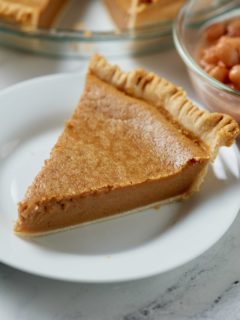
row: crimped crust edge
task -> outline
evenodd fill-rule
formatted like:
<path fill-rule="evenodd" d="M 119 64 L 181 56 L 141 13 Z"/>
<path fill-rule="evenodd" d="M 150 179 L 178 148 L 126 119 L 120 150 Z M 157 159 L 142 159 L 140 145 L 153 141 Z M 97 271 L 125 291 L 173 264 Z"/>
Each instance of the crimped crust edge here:
<path fill-rule="evenodd" d="M 146 101 L 154 105 L 157 109 L 161 110 L 161 108 L 165 109 L 177 123 L 205 143 L 209 148 L 211 157 L 214 159 L 220 146 L 229 146 L 234 143 L 235 139 L 239 134 L 239 125 L 231 116 L 220 113 L 211 113 L 196 106 L 192 102 L 186 95 L 185 91 L 171 82 L 151 72 L 147 72 L 141 68 L 133 71 L 127 72 L 122 71 L 118 66 L 109 64 L 103 56 L 96 55 L 92 57 L 89 66 L 89 72 L 101 79 L 101 80 L 110 84 L 129 95 Z"/>

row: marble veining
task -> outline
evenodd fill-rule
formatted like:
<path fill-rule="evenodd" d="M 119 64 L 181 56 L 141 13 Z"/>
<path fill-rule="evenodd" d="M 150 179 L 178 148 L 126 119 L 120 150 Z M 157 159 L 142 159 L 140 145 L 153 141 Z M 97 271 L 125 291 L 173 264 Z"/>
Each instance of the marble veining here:
<path fill-rule="evenodd" d="M 139 281 L 107 285 L 93 285 L 68 283 L 41 278 L 26 274 L 0 264 L 0 319 L 19 320 L 30 320 L 51 319 L 56 320 L 71 319 L 98 320 L 186 320 L 190 319 L 225 320 L 233 320 L 240 319 L 240 258 L 239 254 L 240 240 L 239 230 L 240 226 L 240 216 L 227 233 L 215 246 L 200 257 L 182 267 L 162 275 Z"/>
<path fill-rule="evenodd" d="M 240 242 L 239 232 L 240 218 L 238 217 L 234 224 L 222 240 L 206 253 L 186 266 L 186 271 L 183 271 L 172 285 L 162 290 L 161 294 L 156 297 L 154 301 L 139 307 L 138 309 L 133 312 L 126 314 L 122 320 L 155 320 L 159 319 L 163 320 L 182 319 L 194 319 L 198 320 L 203 319 L 213 320 L 232 319 L 240 319 L 240 307 L 239 303 L 240 291 L 240 261 L 238 253 Z M 162 275 L 162 281 L 165 282 L 166 278 L 170 276 L 171 272 L 165 275 L 167 276 Z"/>

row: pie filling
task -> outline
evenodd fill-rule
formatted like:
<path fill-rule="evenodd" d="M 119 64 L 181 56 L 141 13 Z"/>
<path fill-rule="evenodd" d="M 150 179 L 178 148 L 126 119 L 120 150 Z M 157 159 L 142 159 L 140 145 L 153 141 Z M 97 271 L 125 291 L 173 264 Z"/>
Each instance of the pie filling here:
<path fill-rule="evenodd" d="M 158 22 L 162 20 L 172 19 L 185 1 L 186 0 L 175 0 L 170 2 L 165 0 L 146 1 L 136 0 L 128 1 L 130 0 L 104 0 L 105 3 L 113 20 L 119 28 L 133 28 Z M 7 0 L 0 0 L 0 18 L 12 23 L 34 28 L 39 27 L 47 27 L 51 26 L 54 20 L 67 0 L 41 0 L 37 1 L 33 0 L 24 0 L 20 1 L 14 0 L 11 1 Z M 81 10 L 81 6 L 79 6 L 79 10 Z"/>
<path fill-rule="evenodd" d="M 220 145 L 231 145 L 239 132 L 238 125 L 231 117 L 220 114 L 211 114 L 192 105 L 182 90 L 166 80 L 141 70 L 137 70 L 127 73 L 107 63 L 103 57 L 95 56 L 91 61 L 84 91 L 78 106 L 69 120 L 51 153 L 50 159 L 46 161 L 42 169 L 28 189 L 24 199 L 19 205 L 19 218 L 15 228 L 16 233 L 26 235 L 46 233 L 101 219 L 158 202 L 166 202 L 187 197 L 199 189 L 210 161 L 214 159 Z"/>
<path fill-rule="evenodd" d="M 185 0 L 178 0 L 170 1 L 160 0 L 150 1 L 132 0 L 130 5 L 129 1 L 115 0 L 117 1 L 108 0 L 104 0 L 105 3 L 113 19 L 113 20 L 120 29 L 124 29 L 128 28 L 130 29 L 153 24 L 164 20 L 173 19 L 183 4 L 184 4 Z"/>
<path fill-rule="evenodd" d="M 136 185 L 113 189 L 109 187 L 94 193 L 94 192 L 86 196 L 78 196 L 61 200 L 55 200 L 55 199 L 37 204 L 35 203 L 31 204 L 27 208 L 25 203 L 19 206 L 21 215 L 15 229 L 16 233 L 30 234 L 33 233 L 47 233 L 51 231 L 62 229 L 113 216 L 120 213 L 147 206 L 151 204 L 164 202 L 168 199 L 170 201 L 182 198 L 187 197 L 195 182 L 196 176 L 201 175 L 208 161 L 204 160 L 189 167 L 183 168 L 180 175 L 175 175 L 154 181 L 150 181 Z"/>

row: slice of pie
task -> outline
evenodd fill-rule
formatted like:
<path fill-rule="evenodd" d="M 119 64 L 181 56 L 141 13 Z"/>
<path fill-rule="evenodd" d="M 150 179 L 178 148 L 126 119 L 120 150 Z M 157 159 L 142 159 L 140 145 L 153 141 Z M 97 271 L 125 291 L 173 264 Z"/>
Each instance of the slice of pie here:
<path fill-rule="evenodd" d="M 183 4 L 184 4 L 185 0 L 174 0 L 170 1 L 168 0 L 127 0 L 104 0 L 107 7 L 113 20 L 120 29 L 132 29 L 152 24 L 157 23 L 163 20 L 173 19 Z"/>
<path fill-rule="evenodd" d="M 172 1 L 166 0 L 105 0 L 104 1 L 116 25 L 120 28 L 133 28 L 150 24 L 152 24 L 164 19 L 172 19 L 175 15 L 185 0 L 174 0 Z M 44 28 L 51 26 L 54 20 L 62 8 L 65 3 L 70 1 L 68 0 L 0 0 L 0 19 L 3 20 L 26 27 L 35 28 L 37 27 Z M 79 3 L 79 10 L 81 10 L 81 3 Z"/>
<path fill-rule="evenodd" d="M 18 24 L 25 27 L 30 27 L 32 28 L 41 27 L 45 28 L 50 26 L 53 22 L 56 16 L 59 12 L 67 0 L 0 0 L 0 19 L 14 24 Z"/>
<path fill-rule="evenodd" d="M 123 72 L 117 66 L 111 65 L 101 56 L 95 56 L 91 60 L 84 90 L 78 106 L 66 125 L 51 153 L 50 159 L 46 161 L 42 169 L 28 189 L 25 197 L 19 205 L 19 217 L 14 231 L 21 235 L 33 235 L 42 234 L 75 226 L 100 219 L 108 218 L 118 214 L 155 203 L 169 202 L 178 199 L 186 198 L 199 189 L 207 170 L 208 165 L 215 157 L 220 146 L 232 144 L 239 132 L 238 124 L 230 116 L 201 110 L 192 104 L 182 89 L 152 73 L 148 73 L 141 69 L 130 72 Z"/>

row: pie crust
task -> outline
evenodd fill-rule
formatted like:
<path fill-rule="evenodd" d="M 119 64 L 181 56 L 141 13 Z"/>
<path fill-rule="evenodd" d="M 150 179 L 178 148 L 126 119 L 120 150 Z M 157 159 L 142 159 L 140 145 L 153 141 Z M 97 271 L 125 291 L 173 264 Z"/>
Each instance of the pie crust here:
<path fill-rule="evenodd" d="M 165 0 L 154 0 L 150 1 L 146 0 L 134 0 L 130 1 L 126 0 L 114 0 L 116 1 L 108 0 L 104 0 L 109 12 L 115 23 L 120 29 L 132 29 L 157 23 L 161 21 L 172 19 L 174 18 L 181 7 L 185 2 L 185 0 L 175 0 L 171 1 Z"/>
<path fill-rule="evenodd" d="M 33 0 L 23 0 L 19 1 L 15 0 L 0 0 L 0 18 L 6 21 L 11 23 L 20 25 L 24 27 L 32 28 L 41 27 L 45 28 L 51 26 L 56 16 L 67 0 L 43 0 L 39 1 Z"/>
<path fill-rule="evenodd" d="M 119 67 L 109 64 L 103 57 L 96 55 L 91 60 L 84 90 L 80 102 L 52 150 L 50 159 L 46 161 L 42 169 L 28 189 L 26 195 L 19 205 L 19 216 L 15 229 L 16 234 L 31 236 L 53 232 L 98 220 L 110 218 L 123 212 L 127 212 L 156 203 L 163 203 L 186 198 L 199 189 L 207 171 L 208 165 L 215 157 L 220 146 L 230 146 L 239 133 L 238 124 L 230 116 L 201 110 L 192 104 L 183 90 L 165 79 L 141 69 L 130 72 L 122 72 Z"/>
<path fill-rule="evenodd" d="M 104 0 L 105 3 L 116 25 L 121 29 L 128 28 L 134 28 L 155 23 L 160 21 L 174 18 L 180 8 L 185 1 L 186 0 L 175 0 L 171 1 L 165 0 L 154 0 L 150 1 L 142 0 Z M 53 22 L 62 7 L 67 0 L 8 0 L 0 0 L 0 18 L 14 24 L 18 24 L 24 27 L 34 28 L 39 27 L 49 27 Z"/>

